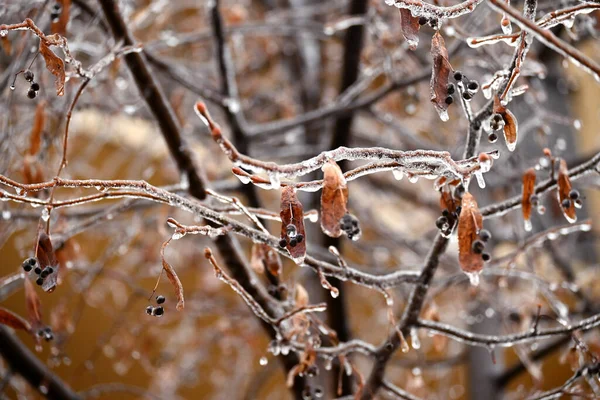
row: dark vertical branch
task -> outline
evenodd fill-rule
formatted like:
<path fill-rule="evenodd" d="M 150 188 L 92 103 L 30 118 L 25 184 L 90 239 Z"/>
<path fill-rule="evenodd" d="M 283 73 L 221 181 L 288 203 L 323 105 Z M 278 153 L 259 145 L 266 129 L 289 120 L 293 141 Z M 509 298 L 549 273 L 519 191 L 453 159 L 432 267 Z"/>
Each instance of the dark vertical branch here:
<path fill-rule="evenodd" d="M 170 105 L 165 97 L 148 67 L 147 62 L 143 53 L 129 53 L 124 58 L 138 88 L 148 107 L 158 123 L 161 132 L 167 144 L 172 157 L 174 158 L 181 173 L 186 175 L 189 183 L 189 194 L 201 200 L 206 198 L 206 184 L 197 166 L 194 162 L 190 152 L 181 135 L 179 126 Z M 278 307 L 266 293 L 264 289 L 253 276 L 245 260 L 237 242 L 229 235 L 218 237 L 215 241 L 218 250 L 233 277 L 243 286 L 268 313 L 274 315 L 279 311 Z M 123 41 L 124 45 L 133 45 L 134 41 L 118 9 L 117 3 L 113 0 L 101 0 L 100 4 L 116 41 Z M 301 399 L 306 380 L 302 377 L 295 377 L 293 391 L 296 399 Z M 290 353 L 282 358 L 286 371 L 299 362 L 296 353 Z M 269 326 L 263 325 L 271 337 L 275 338 L 275 331 Z"/>
<path fill-rule="evenodd" d="M 417 283 L 411 292 L 408 302 L 398 326 L 400 330 L 405 337 L 409 335 L 411 328 L 417 321 L 424 303 L 428 289 L 439 264 L 439 259 L 446 249 L 448 243 L 448 239 L 438 234 L 430 251 Z M 401 340 L 397 333 L 393 332 L 382 346 L 378 348 L 372 370 L 361 395 L 361 400 L 367 400 L 372 399 L 380 388 L 384 379 L 386 364 L 401 344 Z"/>
<path fill-rule="evenodd" d="M 360 24 L 351 27 L 347 30 L 344 41 L 343 69 L 340 87 L 340 94 L 356 82 L 360 69 L 360 60 L 364 39 L 364 26 Z M 327 295 L 327 307 L 329 322 L 331 326 L 336 332 L 340 341 L 344 342 L 350 340 L 351 336 L 349 325 L 349 316 L 346 305 L 346 298 L 342 282 L 336 279 L 331 279 L 331 284 L 339 290 L 339 296 L 335 299 Z M 351 134 L 351 128 L 354 117 L 353 113 L 349 113 L 335 120 L 332 136 L 329 148 L 333 149 L 349 145 Z M 339 394 L 343 396 L 353 394 L 352 377 L 340 372 L 341 366 L 336 363 L 332 369 L 333 387 L 337 387 L 339 376 L 342 376 L 342 390 Z M 368 0 L 352 0 L 349 9 L 349 15 L 365 15 L 367 11 Z M 332 246 L 339 248 L 341 244 L 340 238 L 333 238 L 323 235 L 323 244 L 325 248 Z M 347 162 L 340 162 L 340 169 L 346 170 Z"/>
<path fill-rule="evenodd" d="M 77 400 L 82 399 L 70 387 L 51 371 L 30 351 L 20 341 L 15 335 L 9 332 L 7 328 L 0 326 L 0 353 L 12 371 L 20 375 L 34 388 L 43 396 L 51 400 Z"/>

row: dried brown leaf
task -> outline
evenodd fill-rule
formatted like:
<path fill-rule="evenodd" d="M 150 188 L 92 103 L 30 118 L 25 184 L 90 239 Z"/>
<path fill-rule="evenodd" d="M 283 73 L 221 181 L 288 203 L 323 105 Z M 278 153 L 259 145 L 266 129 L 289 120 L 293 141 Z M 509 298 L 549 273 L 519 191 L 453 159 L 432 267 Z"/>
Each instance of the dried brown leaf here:
<path fill-rule="evenodd" d="M 448 54 L 444 40 L 438 30 L 432 37 L 431 51 L 432 61 L 432 73 L 430 85 L 431 97 L 431 101 L 434 105 L 441 119 L 445 122 L 449 118 L 447 113 L 448 105 L 445 100 L 448 95 L 447 87 L 449 78 L 452 68 L 448 58 Z"/>
<path fill-rule="evenodd" d="M 66 32 L 66 28 L 69 21 L 71 0 L 57 0 L 54 4 L 60 4 L 61 10 L 59 18 L 51 22 L 51 32 L 54 34 L 59 34 L 65 36 Z"/>
<path fill-rule="evenodd" d="M 294 187 L 285 187 L 282 189 L 281 200 L 280 215 L 282 223 L 281 228 L 281 238 L 286 241 L 286 247 L 296 264 L 302 264 L 306 253 L 306 241 L 303 217 L 303 207 L 298 199 Z M 287 233 L 287 228 L 289 224 L 295 226 L 296 235 L 302 235 L 302 240 L 293 246 L 290 244 L 291 240 Z"/>
<path fill-rule="evenodd" d="M 504 131 L 504 136 L 508 150 L 512 152 L 516 147 L 518 132 L 518 125 L 517 120 L 510 110 L 506 109 L 502 115 L 504 122 L 503 133 Z"/>
<path fill-rule="evenodd" d="M 526 231 L 531 231 L 531 224 L 530 220 L 532 208 L 531 200 L 531 196 L 534 195 L 534 191 L 536 178 L 536 173 L 534 168 L 529 168 L 523 175 L 522 182 L 523 180 L 522 204 L 521 202 L 524 222 Z"/>
<path fill-rule="evenodd" d="M 162 263 L 163 268 L 166 273 L 168 278 L 175 290 L 178 301 L 176 307 L 178 311 L 182 310 L 184 307 L 184 298 L 183 287 L 181 282 L 175 271 L 171 265 L 166 261 L 164 254 L 165 249 L 168 245 L 172 239 L 168 239 L 161 247 L 161 251 L 160 252 Z"/>
<path fill-rule="evenodd" d="M 23 330 L 27 332 L 31 332 L 31 326 L 28 321 L 16 314 L 9 310 L 0 307 L 0 324 L 11 327 L 10 328 Z"/>
<path fill-rule="evenodd" d="M 409 49 L 414 51 L 417 47 L 419 42 L 418 34 L 420 29 L 419 18 L 412 15 L 410 10 L 402 8 L 403 9 L 399 9 L 400 15 L 400 25 L 402 33 L 409 46 Z"/>
<path fill-rule="evenodd" d="M 483 260 L 481 254 L 477 254 L 473 252 L 473 242 L 477 239 L 479 230 L 482 228 L 483 219 L 475 199 L 471 193 L 467 192 L 462 196 L 461 209 L 458 225 L 459 264 L 464 272 L 473 273 L 477 273 L 483 269 Z"/>
<path fill-rule="evenodd" d="M 321 199 L 321 228 L 324 233 L 331 237 L 340 237 L 342 233 L 340 225 L 340 221 L 347 212 L 348 192 L 346 181 L 342 172 L 338 165 L 332 159 L 322 167 L 324 175 Z"/>
<path fill-rule="evenodd" d="M 44 59 L 46 64 L 46 68 L 55 76 L 55 82 L 56 92 L 57 96 L 64 96 L 65 74 L 65 70 L 64 61 L 59 57 L 47 46 L 43 40 L 40 40 L 39 50 L 42 55 Z"/>
<path fill-rule="evenodd" d="M 577 218 L 575 206 L 575 202 L 570 199 L 569 195 L 572 189 L 572 187 L 568 173 L 568 170 L 566 162 L 564 159 L 560 159 L 559 163 L 557 185 L 557 194 L 559 205 L 562 210 L 563 214 L 567 220 L 571 223 L 577 222 Z M 569 207 L 564 207 L 562 203 L 566 200 L 569 200 Z"/>

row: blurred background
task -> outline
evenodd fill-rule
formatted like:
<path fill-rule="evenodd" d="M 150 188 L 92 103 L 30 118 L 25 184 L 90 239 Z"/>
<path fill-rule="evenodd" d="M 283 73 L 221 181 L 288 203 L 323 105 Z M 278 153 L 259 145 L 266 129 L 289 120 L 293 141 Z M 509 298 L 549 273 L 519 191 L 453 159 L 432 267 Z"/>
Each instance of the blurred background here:
<path fill-rule="evenodd" d="M 252 206 L 279 213 L 279 191 L 255 189 L 253 194 L 231 172 L 231 162 L 224 156 L 192 109 L 197 100 L 205 101 L 214 118 L 241 151 L 261 160 L 290 164 L 338 146 L 447 150 L 458 160 L 462 158 L 468 124 L 460 104 L 449 106 L 450 121 L 442 122 L 430 101 L 430 42 L 434 31 L 428 24 L 420 28 L 418 49 L 411 51 L 401 31 L 399 10 L 379 0 L 221 0 L 218 5 L 235 86 L 227 88 L 220 68 L 212 1 L 118 1 L 121 13 L 175 113 L 183 135 L 212 188 Z M 52 327 L 54 340 L 39 346 L 31 335 L 17 331 L 16 336 L 70 387 L 93 399 L 293 399 L 280 360 L 267 350 L 270 339 L 256 317 L 232 289 L 217 279 L 203 252 L 206 245 L 216 250 L 210 238 L 191 234 L 167 247 L 165 255 L 185 286 L 186 308 L 178 312 L 173 289 L 164 275 L 155 293 L 166 296 L 163 317 L 148 316 L 145 311 L 161 269 L 160 246 L 173 232 L 165 223 L 169 216 L 189 225 L 203 222 L 170 206 L 141 201 L 107 200 L 53 211 L 49 222 L 60 268 L 60 283 L 52 294 L 37 288 L 45 323 Z M 492 264 L 478 286 L 471 286 L 459 267 L 455 239 L 442 258 L 422 315 L 480 333 L 508 334 L 529 329 L 540 305 L 550 328 L 563 306 L 572 322 L 597 313 L 600 306 L 597 251 L 598 177 L 595 173 L 573 183 L 584 198 L 579 220 L 592 219 L 593 231 L 573 234 L 520 251 L 525 239 L 548 228 L 567 224 L 553 195 L 544 196 L 545 215 L 533 215 L 534 232 L 524 232 L 520 210 L 484 222 L 493 237 L 488 248 L 494 260 L 516 253 L 512 261 Z M 537 165 L 540 180 L 549 176 L 542 150 L 547 147 L 573 167 L 599 151 L 600 87 L 593 77 L 534 40 L 518 83 L 529 87 L 509 105 L 520 123 L 517 151 L 509 154 L 502 138 L 493 144 L 482 136 L 481 151 L 499 149 L 502 154 L 486 177 L 487 189 L 471 188 L 481 207 L 521 194 L 521 173 Z M 428 399 L 521 399 L 563 384 L 580 366 L 581 359 L 600 352 L 600 333 L 597 328 L 580 336 L 590 351 L 582 356 L 568 337 L 496 349 L 472 348 L 447 338 L 421 331 L 410 339 L 411 351 L 396 353 L 385 372 L 388 380 L 416 396 Z M 74 179 L 142 179 L 156 186 L 180 184 L 181 178 L 155 121 L 121 56 L 92 78 L 75 105 L 69 132 L 68 164 L 61 176 Z M 0 174 L 20 182 L 35 183 L 53 179 L 60 163 L 66 116 L 82 80 L 68 63 L 64 97 L 56 96 L 53 76 L 37 53 L 39 39 L 29 31 L 11 31 L 0 37 Z M 436 234 L 435 220 L 440 216 L 439 195 L 430 180 L 398 181 L 387 171 L 349 182 L 350 210 L 359 219 L 363 233 L 360 241 L 326 239 L 317 223 L 307 222 L 308 254 L 335 263 L 327 247 L 335 244 L 351 266 L 377 275 L 400 270 L 419 270 Z M 333 300 L 314 272 L 282 257 L 283 268 L 276 285 L 264 272 L 255 277 L 273 294 L 281 284 L 290 292 L 299 284 L 305 288 L 311 303 L 328 302 L 328 312 L 314 314 L 345 339 L 358 338 L 378 346 L 390 332 L 385 298 L 378 292 L 355 284 L 334 282 L 342 294 Z M 0 0 L 0 24 L 15 24 L 29 17 L 48 35 L 59 18 L 68 21 L 63 32 L 73 56 L 88 69 L 117 47 L 98 2 L 89 0 L 39 1 Z M 476 48 L 467 47 L 465 38 L 500 33 L 500 15 L 483 3 L 471 14 L 445 21 L 441 27 L 452 65 L 482 85 L 509 63 L 514 49 L 502 42 Z M 8 280 L 21 274 L 21 262 L 34 254 L 43 209 L 13 202 L 0 202 L 0 306 L 25 317 L 27 310 L 22 284 L 8 286 Z M 598 22 L 600 11 L 577 15 L 572 25 L 558 25 L 553 32 L 599 62 Z M 319 358 L 315 381 L 326 399 L 336 398 L 338 379 L 345 395 L 355 392 L 359 374 L 349 377 Z M 8 399 L 44 398 L 0 359 L 0 397 Z M 43 114 L 40 150 L 29 154 L 35 113 Z M 395 315 L 400 316 L 411 288 L 409 284 L 393 288 Z M 538 2 L 538 17 L 579 2 L 546 0 Z M 15 73 L 30 67 L 40 88 L 34 100 L 27 97 L 29 83 Z M 55 197 L 62 200 L 99 192 L 94 189 L 57 189 Z M 372 361 L 359 353 L 349 357 L 363 377 L 368 377 Z M 319 208 L 319 193 L 301 193 L 305 210 Z M 582 398 L 595 398 L 593 381 L 576 384 Z M 478 111 L 487 101 L 480 91 L 469 104 Z M 242 252 L 250 259 L 252 242 L 240 239 Z M 266 228 L 278 237 L 280 222 L 268 221 Z M 523 2 L 513 1 L 512 6 L 520 10 Z M 344 171 L 360 163 L 343 164 Z M 523 271 L 524 279 L 510 272 Z"/>

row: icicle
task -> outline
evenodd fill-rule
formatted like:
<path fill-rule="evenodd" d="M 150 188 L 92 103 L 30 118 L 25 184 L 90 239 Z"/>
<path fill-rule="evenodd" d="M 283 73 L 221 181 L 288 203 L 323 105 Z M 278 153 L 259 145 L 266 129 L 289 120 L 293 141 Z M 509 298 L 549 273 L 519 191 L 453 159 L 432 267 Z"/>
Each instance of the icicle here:
<path fill-rule="evenodd" d="M 393 169 L 392 172 L 395 179 L 399 181 L 403 179 L 404 175 L 404 173 L 402 169 Z"/>
<path fill-rule="evenodd" d="M 412 347 L 416 350 L 420 349 L 421 345 L 420 340 L 418 336 L 418 330 L 414 328 L 412 328 L 410 332 Z"/>
<path fill-rule="evenodd" d="M 480 277 L 479 272 L 465 272 L 465 273 L 469 279 L 471 285 L 474 286 L 478 286 L 480 282 Z"/>

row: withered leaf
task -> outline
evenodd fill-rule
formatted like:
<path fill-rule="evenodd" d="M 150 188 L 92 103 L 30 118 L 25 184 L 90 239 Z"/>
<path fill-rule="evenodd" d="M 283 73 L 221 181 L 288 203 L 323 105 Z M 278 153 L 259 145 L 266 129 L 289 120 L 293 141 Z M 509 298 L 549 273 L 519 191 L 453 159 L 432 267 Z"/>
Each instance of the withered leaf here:
<path fill-rule="evenodd" d="M 431 51 L 432 61 L 432 73 L 430 85 L 431 97 L 431 101 L 434 105 L 440 117 L 443 121 L 447 121 L 449 117 L 447 113 L 448 105 L 445 100 L 448 95 L 447 87 L 449 78 L 452 68 L 448 58 L 448 54 L 444 40 L 438 30 L 432 37 Z"/>
<path fill-rule="evenodd" d="M 27 332 L 31 332 L 31 325 L 25 319 L 14 313 L 9 310 L 0 307 L 0 324 L 11 327 L 10 328 L 23 330 Z"/>
<path fill-rule="evenodd" d="M 255 243 L 252 248 L 251 257 L 251 266 L 256 273 L 263 274 L 267 270 L 272 276 L 280 276 L 282 266 L 279 254 L 268 245 L 263 243 Z"/>
<path fill-rule="evenodd" d="M 59 57 L 47 46 L 43 40 L 40 40 L 39 50 L 42 55 L 44 59 L 46 64 L 46 68 L 55 76 L 55 82 L 56 92 L 57 96 L 64 96 L 65 74 L 65 70 L 64 61 Z"/>
<path fill-rule="evenodd" d="M 482 226 L 483 219 L 475 199 L 471 193 L 465 192 L 462 198 L 461 207 L 461 212 L 459 217 L 458 226 L 459 263 L 462 270 L 469 273 L 477 273 L 483 269 L 483 260 L 481 254 L 476 254 L 473 250 L 473 242 L 477 239 L 478 233 Z"/>
<path fill-rule="evenodd" d="M 412 16 L 411 11 L 407 9 L 402 8 L 399 9 L 400 15 L 400 25 L 402 33 L 409 46 L 409 49 L 414 51 L 417 47 L 419 42 L 418 34 L 420 29 L 419 18 Z"/>
<path fill-rule="evenodd" d="M 494 112 L 500 114 L 504 122 L 503 131 L 505 140 L 508 150 L 512 152 L 516 147 L 517 140 L 518 136 L 518 123 L 516 118 L 512 112 L 502 105 L 500 100 L 497 94 L 494 99 L 494 106 L 493 108 Z"/>
<path fill-rule="evenodd" d="M 564 159 L 560 159 L 558 172 L 557 189 L 557 194 L 559 205 L 562 210 L 563 214 L 567 220 L 571 223 L 577 222 L 577 217 L 576 212 L 575 205 L 574 201 L 570 200 L 569 195 L 572 189 L 572 187 L 568 173 L 568 170 L 566 162 Z M 569 207 L 564 207 L 563 203 L 565 200 L 569 200 Z"/>
<path fill-rule="evenodd" d="M 534 190 L 536 178 L 536 173 L 534 168 L 529 168 L 523 175 L 523 181 L 522 204 L 521 202 L 524 222 L 525 230 L 530 231 L 531 229 L 531 224 L 530 220 L 532 208 L 531 200 L 531 196 L 534 194 Z"/>
<path fill-rule="evenodd" d="M 321 198 L 321 228 L 324 233 L 331 237 L 340 237 L 342 233 L 340 225 L 340 221 L 347 212 L 348 192 L 346 181 L 342 172 L 338 165 L 332 159 L 322 167 L 324 174 Z"/>
<path fill-rule="evenodd" d="M 303 207 L 299 200 L 293 187 L 283 187 L 281 197 L 280 216 L 282 221 L 281 230 L 281 239 L 286 241 L 286 247 L 295 263 L 302 264 L 306 253 L 306 241 L 304 224 L 303 219 Z M 297 238 L 300 234 L 303 240 L 293 242 L 294 246 L 291 245 L 291 239 L 288 235 L 287 228 L 291 225 L 295 226 L 295 234 Z"/>
<path fill-rule="evenodd" d="M 56 19 L 51 22 L 51 32 L 54 34 L 59 34 L 63 36 L 66 34 L 66 28 L 69 21 L 71 0 L 58 0 L 55 2 L 61 6 L 61 10 L 59 18 Z"/>
<path fill-rule="evenodd" d="M 180 311 L 184 308 L 184 298 L 183 287 L 181 282 L 175 271 L 171 265 L 166 261 L 164 254 L 165 249 L 168 245 L 172 239 L 168 239 L 161 247 L 161 251 L 160 252 L 162 263 L 163 268 L 166 273 L 169 280 L 175 290 L 178 301 L 176 307 L 177 310 Z"/>

